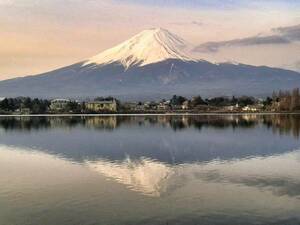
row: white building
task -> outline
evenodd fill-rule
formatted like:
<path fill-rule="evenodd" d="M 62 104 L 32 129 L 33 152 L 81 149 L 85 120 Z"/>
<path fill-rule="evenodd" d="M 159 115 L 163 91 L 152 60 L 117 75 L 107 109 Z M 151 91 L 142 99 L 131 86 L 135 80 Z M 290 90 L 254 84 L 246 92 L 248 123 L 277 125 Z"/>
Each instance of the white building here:
<path fill-rule="evenodd" d="M 50 109 L 54 111 L 61 111 L 65 109 L 70 101 L 71 100 L 65 99 L 55 99 L 51 101 Z"/>

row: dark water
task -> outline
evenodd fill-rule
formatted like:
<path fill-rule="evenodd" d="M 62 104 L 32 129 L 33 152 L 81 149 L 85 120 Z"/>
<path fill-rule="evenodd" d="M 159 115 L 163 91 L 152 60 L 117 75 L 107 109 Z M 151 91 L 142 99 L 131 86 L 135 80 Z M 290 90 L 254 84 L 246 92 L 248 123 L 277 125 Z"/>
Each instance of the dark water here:
<path fill-rule="evenodd" d="M 134 225 L 213 224 L 231 225 L 264 224 L 292 225 L 300 223 L 300 115 L 247 115 L 229 116 L 179 116 L 97 117 L 0 117 L 0 225 Z"/>

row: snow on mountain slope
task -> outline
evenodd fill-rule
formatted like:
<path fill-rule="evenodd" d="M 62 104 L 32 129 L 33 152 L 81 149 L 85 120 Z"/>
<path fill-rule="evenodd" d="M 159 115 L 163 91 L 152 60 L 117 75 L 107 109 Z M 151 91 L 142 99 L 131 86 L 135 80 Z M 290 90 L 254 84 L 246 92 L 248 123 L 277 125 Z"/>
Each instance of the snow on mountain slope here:
<path fill-rule="evenodd" d="M 196 61 L 189 53 L 191 46 L 185 41 L 176 35 L 173 34 L 167 30 L 160 28 L 156 28 L 143 31 L 130 39 L 120 44 L 113 48 L 107 50 L 91 58 L 83 64 L 84 66 L 92 64 L 103 65 L 115 62 L 121 63 L 126 69 L 133 65 L 142 66 L 154 63 L 163 61 L 169 59 L 179 59 L 185 61 Z"/>

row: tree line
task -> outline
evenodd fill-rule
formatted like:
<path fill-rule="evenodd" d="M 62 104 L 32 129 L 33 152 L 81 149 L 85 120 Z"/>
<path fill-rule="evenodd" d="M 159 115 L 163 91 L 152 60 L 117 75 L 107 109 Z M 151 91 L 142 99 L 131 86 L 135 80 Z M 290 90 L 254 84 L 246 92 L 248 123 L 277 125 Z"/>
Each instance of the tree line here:
<path fill-rule="evenodd" d="M 214 106 L 218 107 L 234 105 L 238 104 L 238 105 L 242 107 L 247 105 L 251 105 L 255 104 L 258 100 L 253 97 L 249 96 L 245 96 L 237 97 L 234 96 L 230 97 L 220 97 L 208 98 L 204 99 L 200 96 L 196 96 L 192 98 L 190 100 L 182 96 L 179 96 L 175 95 L 171 98 L 170 103 L 172 105 L 181 105 L 188 100 L 192 108 L 201 105 Z"/>
<path fill-rule="evenodd" d="M 298 87 L 290 91 L 283 91 L 273 92 L 272 96 L 262 100 L 251 96 L 229 97 L 222 97 L 205 98 L 205 99 L 198 95 L 189 99 L 185 97 L 177 95 L 173 95 L 168 101 L 164 99 L 159 102 L 153 102 L 154 105 L 158 105 L 162 103 L 170 105 L 172 110 L 172 106 L 180 106 L 187 103 L 190 109 L 201 110 L 206 107 L 222 108 L 228 106 L 236 106 L 240 108 L 257 104 L 263 105 L 263 110 L 268 111 L 295 111 L 300 110 L 300 92 Z M 4 114 L 7 113 L 42 114 L 51 112 L 50 108 L 51 100 L 25 97 L 18 97 L 16 98 L 5 98 L 0 101 L 0 113 Z M 84 102 L 70 101 L 64 106 L 63 112 L 72 113 L 82 113 L 86 112 Z M 109 101 L 116 100 L 119 106 L 123 104 L 112 97 L 97 97 L 94 101 Z M 146 104 L 141 102 L 138 105 Z"/>
<path fill-rule="evenodd" d="M 296 88 L 290 91 L 284 91 L 280 90 L 279 92 L 274 92 L 272 96 L 273 103 L 273 107 L 279 111 L 291 111 L 300 110 L 300 97 L 299 88 Z"/>
<path fill-rule="evenodd" d="M 51 103 L 49 100 L 40 99 L 36 98 L 32 99 L 28 97 L 20 97 L 16 98 L 5 98 L 1 101 L 0 102 L 0 111 L 3 112 L 8 112 L 25 111 L 25 110 L 35 114 L 44 113 L 46 113 Z"/>

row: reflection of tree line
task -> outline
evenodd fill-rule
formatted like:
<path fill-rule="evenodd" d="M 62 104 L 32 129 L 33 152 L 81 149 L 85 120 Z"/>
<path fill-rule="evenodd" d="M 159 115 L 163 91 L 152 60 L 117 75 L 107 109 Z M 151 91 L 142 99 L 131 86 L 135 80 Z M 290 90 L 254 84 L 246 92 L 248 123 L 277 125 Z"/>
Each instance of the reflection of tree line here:
<path fill-rule="evenodd" d="M 248 115 L 217 115 L 195 116 L 181 115 L 183 116 L 118 116 L 90 117 L 86 116 L 78 117 L 4 117 L 0 118 L 0 127 L 6 130 L 28 130 L 65 127 L 69 127 L 70 128 L 78 126 L 86 127 L 87 128 L 112 130 L 122 126 L 138 125 L 139 126 L 158 126 L 169 127 L 175 130 L 179 130 L 192 127 L 197 129 L 201 129 L 205 127 L 212 127 L 221 129 L 226 128 L 251 128 L 261 123 L 262 124 L 273 129 L 281 134 L 285 134 L 292 133 L 294 136 L 299 137 L 300 131 L 300 115 L 277 114 L 271 115 L 258 115 L 250 114 Z"/>
<path fill-rule="evenodd" d="M 29 117 L 23 116 L 25 117 L 4 117 L 0 118 L 0 128 L 7 130 L 35 130 L 39 129 L 58 128 L 70 128 L 79 126 L 83 127 L 99 129 L 113 129 L 117 128 L 122 121 L 117 118 L 112 116 L 104 117 L 86 117 L 82 116 L 82 117 L 76 116 L 72 117 Z"/>
<path fill-rule="evenodd" d="M 6 130 L 29 130 L 49 128 L 50 126 L 49 120 L 46 119 L 48 118 L 42 118 L 44 117 L 39 118 L 19 117 L 20 118 L 10 117 L 2 117 L 4 118 L 0 118 L 0 127 Z"/>
<path fill-rule="evenodd" d="M 230 127 L 235 128 L 240 127 L 249 128 L 254 127 L 257 123 L 259 121 L 254 120 L 250 120 L 239 117 L 214 116 L 205 116 L 201 117 L 188 117 L 175 119 L 171 119 L 169 123 L 174 130 L 178 130 L 183 129 L 190 127 L 193 127 L 200 130 L 201 129 L 205 127 L 212 127 L 222 129 Z"/>
<path fill-rule="evenodd" d="M 294 137 L 299 138 L 300 132 L 300 115 L 296 114 L 292 115 L 286 114 L 277 114 L 275 115 L 263 117 L 263 124 L 271 128 L 273 128 L 272 129 L 274 133 L 278 133 L 282 135 L 284 134 L 288 134 L 288 135 L 292 134 Z"/>

